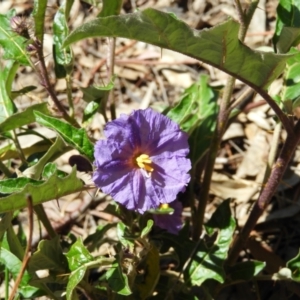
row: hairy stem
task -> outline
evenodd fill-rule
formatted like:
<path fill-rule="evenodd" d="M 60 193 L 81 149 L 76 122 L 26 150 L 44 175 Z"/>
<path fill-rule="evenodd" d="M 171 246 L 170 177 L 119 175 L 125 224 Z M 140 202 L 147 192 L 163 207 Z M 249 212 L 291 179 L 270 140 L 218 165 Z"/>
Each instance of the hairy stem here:
<path fill-rule="evenodd" d="M 64 119 L 74 126 L 79 128 L 80 126 L 77 122 L 76 120 L 69 116 L 64 107 L 60 102 L 57 97 L 50 82 L 47 70 L 45 63 L 43 51 L 41 44 L 38 42 L 36 42 L 36 46 L 38 58 L 38 60 L 40 72 L 38 72 L 41 78 L 42 84 L 45 88 L 49 94 L 51 98 L 60 112 L 61 112 Z"/>
<path fill-rule="evenodd" d="M 288 135 L 278 158 L 277 159 L 275 164 L 272 169 L 271 173 L 261 193 L 250 214 L 246 223 L 239 234 L 236 238 L 230 251 L 229 254 L 227 263 L 230 265 L 234 263 L 237 259 L 248 238 L 250 233 L 254 228 L 259 218 L 265 210 L 277 189 L 279 184 L 286 169 L 291 159 L 300 140 L 300 121 L 298 121 L 295 128 L 295 134 L 291 135 Z"/>

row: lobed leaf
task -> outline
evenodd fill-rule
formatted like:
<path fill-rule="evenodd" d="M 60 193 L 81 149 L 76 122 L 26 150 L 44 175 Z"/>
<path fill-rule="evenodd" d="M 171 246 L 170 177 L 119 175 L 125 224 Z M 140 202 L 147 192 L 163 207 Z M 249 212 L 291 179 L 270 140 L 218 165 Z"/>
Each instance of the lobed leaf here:
<path fill-rule="evenodd" d="M 10 195 L 6 197 L 1 198 L 0 205 L 0 212 L 3 212 L 15 210 L 27 207 L 26 195 L 31 194 L 33 201 L 33 205 L 39 204 L 51 200 L 56 199 L 63 196 L 83 190 L 83 184 L 81 180 L 76 177 L 76 170 L 74 167 L 72 171 L 67 177 L 60 178 L 55 174 L 52 176 L 45 182 L 37 186 L 31 183 L 27 184 L 23 190 Z"/>
<path fill-rule="evenodd" d="M 87 135 L 86 131 L 82 128 L 78 129 L 68 124 L 53 117 L 48 116 L 39 112 L 34 112 L 36 119 L 38 123 L 54 130 L 63 138 L 65 142 L 71 145 L 75 148 L 82 154 L 88 157 L 92 162 L 94 159 L 94 147 Z"/>
<path fill-rule="evenodd" d="M 238 36 L 239 24 L 232 20 L 225 22 L 210 29 L 206 29 L 201 31 L 191 29 L 188 25 L 174 17 L 174 15 L 166 13 L 149 8 L 145 10 L 130 14 L 100 18 L 96 19 L 84 24 L 73 31 L 66 39 L 64 43 L 65 47 L 77 41 L 90 37 L 122 37 L 137 40 L 179 52 L 209 64 L 237 78 L 251 86 L 262 87 L 267 87 L 282 72 L 288 56 L 256 51 L 250 49 L 239 41 Z"/>
<path fill-rule="evenodd" d="M 49 112 L 47 108 L 47 103 L 39 103 L 41 104 L 36 104 L 29 107 L 25 110 L 22 112 L 16 113 L 12 115 L 7 118 L 1 123 L 0 124 L 0 133 L 3 132 L 16 129 L 25 125 L 35 122 L 35 118 L 34 111 L 38 111 L 44 114 L 48 114 Z"/>
<path fill-rule="evenodd" d="M 67 272 L 68 268 L 67 261 L 63 253 L 63 249 L 62 248 L 59 240 L 59 236 L 58 236 L 50 240 L 43 240 L 39 242 L 37 251 L 33 253 L 31 257 L 28 265 L 28 269 L 30 273 L 34 273 L 39 270 L 48 270 L 53 272 L 58 275 L 59 274 L 63 274 Z"/>
<path fill-rule="evenodd" d="M 17 178 L 7 179 L 1 180 L 0 191 L 1 194 L 10 194 L 16 192 L 22 191 L 27 184 L 30 184 L 38 186 L 39 185 L 43 183 L 43 181 L 40 181 L 29 178 L 24 177 L 21 177 Z"/>

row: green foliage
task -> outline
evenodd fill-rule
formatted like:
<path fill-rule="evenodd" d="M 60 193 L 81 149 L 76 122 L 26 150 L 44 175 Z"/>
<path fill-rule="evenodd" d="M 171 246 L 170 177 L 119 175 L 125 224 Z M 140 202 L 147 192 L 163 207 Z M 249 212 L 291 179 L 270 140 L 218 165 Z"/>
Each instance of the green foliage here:
<path fill-rule="evenodd" d="M 11 99 L 10 97 L 11 87 L 12 78 L 14 78 L 18 68 L 18 63 L 16 63 L 12 61 L 8 61 L 3 69 L 2 68 L 0 63 L 0 122 L 2 122 L 7 118 L 11 116 L 15 111 L 16 110 L 14 104 Z"/>
<path fill-rule="evenodd" d="M 98 17 L 105 17 L 113 15 L 119 15 L 122 7 L 123 1 L 121 0 L 112 1 L 108 0 L 103 0 L 102 3 L 102 9 Z"/>
<path fill-rule="evenodd" d="M 53 45 L 53 52 L 55 64 L 55 70 L 57 78 L 62 78 L 66 77 L 66 74 L 71 72 L 73 65 L 73 55 L 70 47 L 62 48 L 63 41 L 68 35 L 69 31 L 67 23 L 69 16 L 70 11 L 73 4 L 74 0 L 65 0 L 60 7 L 57 12 L 54 18 L 53 25 L 53 34 L 54 32 L 53 40 L 54 38 Z"/>
<path fill-rule="evenodd" d="M 283 70 L 286 61 L 289 57 L 270 53 L 255 52 L 241 43 L 238 38 L 238 34 L 239 26 L 237 22 L 231 20 L 207 30 L 199 31 L 191 29 L 183 22 L 173 17 L 173 15 L 152 9 L 146 9 L 146 10 L 128 15 L 114 16 L 103 18 L 99 18 L 84 24 L 72 32 L 65 41 L 64 46 L 68 46 L 70 44 L 89 37 L 98 37 L 103 36 L 128 38 L 141 41 L 179 52 L 200 60 L 220 69 L 248 84 L 260 87 L 268 86 Z"/>
<path fill-rule="evenodd" d="M 11 274 L 15 280 L 19 274 L 21 267 L 22 263 L 23 262 L 8 250 L 2 247 L 0 250 L 0 262 L 1 264 L 6 266 Z M 31 277 L 27 271 L 25 271 L 25 273 L 19 286 L 19 292 L 24 298 L 28 298 L 35 297 L 37 294 L 38 289 L 34 287 L 29 286 L 28 284 L 30 280 Z"/>
<path fill-rule="evenodd" d="M 33 205 L 35 205 L 67 195 L 73 193 L 82 189 L 83 185 L 82 181 L 76 177 L 76 169 L 73 169 L 70 175 L 63 178 L 61 178 L 54 173 L 48 180 L 41 184 L 37 185 L 29 183 L 19 192 L 14 193 L 8 196 L 1 198 L 0 205 L 0 211 L 3 212 L 15 210 L 27 207 L 26 197 L 29 193 L 32 197 L 33 201 Z"/>
<path fill-rule="evenodd" d="M 190 154 L 193 177 L 186 191 L 178 196 L 185 208 L 184 219 L 186 223 L 176 236 L 154 225 L 157 214 L 172 214 L 175 210 L 161 206 L 142 215 L 112 201 L 100 212 L 98 207 L 94 210 L 103 215 L 110 215 L 110 219 L 95 214 L 92 219 L 96 226 L 91 232 L 89 226 L 84 239 L 65 232 L 66 228 L 57 236 L 40 204 L 80 191 L 79 198 L 85 197 L 84 192 L 102 202 L 111 199 L 98 193 L 93 196 L 93 186 L 84 184 L 78 177 L 75 166 L 80 156 L 90 167 L 80 169 L 88 179 L 91 174 L 94 155 L 93 128 L 88 127 L 89 122 L 103 114 L 105 122 L 109 121 L 108 106 L 118 103 L 108 103 L 108 97 L 115 87 L 113 75 L 109 82 L 105 81 L 86 87 L 81 87 L 83 102 L 76 107 L 72 102 L 72 72 L 77 62 L 71 48 L 71 44 L 84 39 L 96 37 L 121 37 L 153 44 L 163 49 L 171 49 L 220 69 L 247 84 L 263 96 L 270 85 L 284 70 L 282 87 L 274 102 L 265 96 L 266 100 L 279 107 L 274 109 L 284 122 L 285 118 L 292 127 L 295 120 L 294 110 L 300 105 L 300 58 L 297 46 L 300 40 L 300 1 L 279 0 L 274 46 L 277 53 L 254 51 L 240 41 L 241 32 L 239 23 L 231 19 L 210 28 L 199 31 L 191 28 L 172 13 L 167 13 L 150 8 L 130 14 L 120 14 L 124 0 L 84 1 L 101 10 L 97 17 L 76 28 L 69 34 L 70 13 L 74 0 L 61 1 L 59 7 L 51 7 L 52 27 L 47 29 L 47 1 L 35 0 L 32 16 L 11 20 L 15 15 L 14 9 L 0 16 L 0 44 L 4 60 L 0 64 L 0 235 L 0 270 L 6 272 L 5 279 L 8 286 L 10 278 L 16 279 L 22 266 L 27 242 L 26 227 L 19 220 L 19 209 L 28 208 L 28 194 L 32 199 L 35 213 L 52 238 L 48 240 L 40 240 L 36 252 L 33 246 L 30 259 L 18 289 L 19 296 L 14 297 L 34 298 L 40 295 L 53 299 L 80 300 L 84 295 L 91 299 L 154 299 L 213 299 L 223 288 L 242 281 L 253 281 L 258 279 L 300 281 L 300 253 L 275 274 L 262 274 L 267 263 L 253 260 L 226 263 L 235 233 L 238 238 L 242 233 L 236 233 L 236 223 L 231 213 L 229 200 L 225 200 L 218 206 L 205 226 L 205 230 L 199 241 L 194 233 L 195 225 L 203 225 L 196 214 L 198 208 L 209 199 L 202 199 L 197 185 L 206 173 L 204 157 L 212 157 L 223 139 L 217 135 L 220 122 L 226 124 L 232 119 L 222 120 L 223 114 L 232 117 L 236 105 L 231 93 L 223 110 L 223 87 L 213 88 L 207 75 L 200 75 L 199 80 L 186 89 L 173 106 L 165 107 L 166 115 L 178 124 L 189 136 Z M 66 77 L 69 112 L 65 102 L 57 106 L 60 111 L 49 109 L 43 94 L 35 94 L 31 99 L 39 98 L 40 103 L 23 107 L 20 103 L 23 95 L 36 93 L 38 85 L 43 86 L 55 105 L 60 101 L 60 91 L 55 91 L 56 79 Z M 33 85 L 17 85 L 17 90 L 13 90 L 20 65 L 31 66 L 37 77 Z M 69 164 L 74 167 L 69 174 L 62 171 L 55 160 L 73 148 L 82 155 L 69 160 Z M 45 69 L 43 47 L 45 34 L 49 29 L 53 38 L 53 61 Z M 19 136 L 38 135 L 42 140 L 25 146 L 19 142 Z M 45 136 L 36 130 L 36 126 L 46 127 L 56 132 L 51 136 Z M 69 223 L 80 221 L 82 217 L 73 220 L 71 213 Z M 52 76 L 50 68 L 53 64 L 56 77 Z M 84 202 L 80 212 L 90 208 L 85 206 Z M 249 17 L 246 7 L 244 22 Z M 255 1 L 248 5 L 254 7 Z M 108 181 L 112 174 L 107 174 Z"/>
<path fill-rule="evenodd" d="M 288 60 L 286 68 L 284 75 L 284 84 L 281 95 L 281 99 L 286 109 L 289 114 L 292 114 L 294 109 L 298 107 L 300 104 L 300 88 L 299 72 L 300 60 L 300 54 L 297 50 L 293 49 L 290 51 L 296 55 L 294 56 Z"/>
<path fill-rule="evenodd" d="M 40 104 L 36 104 L 29 107 L 25 110 L 21 112 L 16 113 L 6 118 L 5 119 L 1 124 L 0 122 L 0 133 L 1 133 L 19 128 L 25 125 L 35 122 L 35 118 L 34 111 L 38 111 L 44 114 L 49 114 L 46 103 L 42 103 Z"/>
<path fill-rule="evenodd" d="M 47 5 L 47 1 L 41 0 L 35 0 L 34 3 L 34 7 L 32 15 L 34 19 L 34 24 L 35 35 L 38 40 L 42 43 L 43 43 L 44 31 L 44 25 L 46 13 Z"/>
<path fill-rule="evenodd" d="M 273 38 L 273 42 L 275 47 L 279 53 L 284 53 L 288 52 L 291 46 L 296 46 L 300 41 L 300 13 L 299 9 L 300 5 L 300 1 L 298 0 L 293 1 L 287 0 L 280 0 L 277 9 L 278 18 L 277 19 L 275 33 Z"/>
<path fill-rule="evenodd" d="M 106 119 L 107 119 L 106 112 L 106 108 L 108 97 L 110 92 L 114 87 L 114 86 L 113 82 L 112 82 L 105 86 L 90 86 L 86 88 L 81 88 L 81 89 L 83 93 L 83 98 L 88 104 L 85 109 L 84 112 L 83 118 L 83 122 L 87 122 L 89 120 L 94 116 L 96 112 L 100 112 L 104 117 Z"/>
<path fill-rule="evenodd" d="M 12 30 L 10 20 L 11 22 L 11 18 L 15 16 L 15 11 L 11 9 L 6 15 L 0 14 L 0 44 L 3 48 L 4 52 L 3 59 L 10 59 L 20 63 L 24 65 L 29 65 L 29 59 L 25 49 L 26 47 L 26 39 L 18 35 Z"/>
<path fill-rule="evenodd" d="M 266 264 L 264 262 L 256 261 L 247 261 L 239 263 L 238 263 L 232 267 L 229 268 L 228 272 L 228 276 L 231 280 L 235 281 L 240 280 L 246 280 L 244 281 L 250 280 L 255 276 L 259 274 L 264 268 Z"/>
<path fill-rule="evenodd" d="M 228 250 L 231 243 L 235 228 L 235 221 L 231 214 L 229 204 L 229 200 L 226 200 L 219 206 L 206 225 L 207 232 L 211 235 L 216 231 L 216 236 L 211 240 L 206 241 L 202 240 L 197 248 L 196 252 L 190 264 L 185 273 L 185 279 L 192 285 L 200 285 L 205 281 L 209 279 L 213 279 L 221 283 L 225 282 L 225 273 L 223 265 L 227 257 Z"/>
<path fill-rule="evenodd" d="M 71 145 L 76 149 L 82 154 L 86 156 L 93 162 L 93 155 L 94 147 L 87 135 L 86 131 L 82 128 L 78 129 L 64 122 L 59 120 L 56 118 L 45 115 L 39 112 L 34 112 L 36 119 L 38 123 L 54 130 L 63 138 L 65 142 Z"/>

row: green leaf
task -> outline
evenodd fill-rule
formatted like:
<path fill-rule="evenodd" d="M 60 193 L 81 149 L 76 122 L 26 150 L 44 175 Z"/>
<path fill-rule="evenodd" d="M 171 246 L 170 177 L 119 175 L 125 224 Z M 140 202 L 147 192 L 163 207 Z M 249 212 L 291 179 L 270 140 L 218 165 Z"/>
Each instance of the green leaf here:
<path fill-rule="evenodd" d="M 247 261 L 239 263 L 238 263 L 233 266 L 229 268 L 227 274 L 233 282 L 234 281 L 244 280 L 247 281 L 253 279 L 253 277 L 259 274 L 264 268 L 266 264 L 265 262 L 257 261 Z"/>
<path fill-rule="evenodd" d="M 4 52 L 3 59 L 10 59 L 18 62 L 24 65 L 30 65 L 30 61 L 28 57 L 25 49 L 26 45 L 26 39 L 16 34 L 12 29 L 10 23 L 11 18 L 15 15 L 15 11 L 11 10 L 5 15 L 0 13 L 0 45 L 4 48 Z"/>
<path fill-rule="evenodd" d="M 20 177 L 18 178 L 17 178 L 1 180 L 0 191 L 0 193 L 5 194 L 10 194 L 16 192 L 22 191 L 26 185 L 30 183 L 30 184 L 38 186 L 39 185 L 43 183 L 43 181 L 40 181 L 29 178 L 24 177 Z"/>
<path fill-rule="evenodd" d="M 68 150 L 69 150 L 60 136 L 58 136 L 55 142 L 48 150 L 39 160 L 37 163 L 30 167 L 26 169 L 23 173 L 26 177 L 29 177 L 37 180 L 41 178 L 40 177 L 46 164 L 50 161 L 55 159 L 66 152 Z M 58 175 L 57 173 L 54 174 Z M 60 178 L 60 173 L 59 176 Z"/>
<path fill-rule="evenodd" d="M 68 175 L 64 172 L 58 169 L 57 170 L 57 165 L 54 163 L 50 163 L 52 162 L 48 163 L 47 163 L 44 168 L 42 173 L 42 177 L 47 179 L 51 177 L 53 174 L 57 174 L 58 176 L 58 177 L 62 178 Z"/>
<path fill-rule="evenodd" d="M 86 248 L 81 239 L 79 238 L 71 247 L 70 249 L 66 255 L 68 262 L 69 267 L 71 271 L 73 271 L 77 269 L 83 265 L 94 260 L 93 256 L 92 256 Z"/>
<path fill-rule="evenodd" d="M 182 130 L 187 131 L 190 135 L 203 121 L 203 120 L 212 114 L 216 115 L 216 112 L 218 95 L 208 84 L 209 77 L 206 75 L 201 75 L 199 81 L 188 88 L 184 92 L 178 104 L 168 112 L 167 116 L 180 125 Z"/>
<path fill-rule="evenodd" d="M 189 266 L 184 274 L 186 281 L 192 285 L 201 285 L 206 279 L 213 279 L 221 283 L 223 283 L 225 279 L 225 273 L 223 267 L 224 262 L 227 257 L 228 252 L 235 229 L 235 221 L 230 212 L 229 200 L 226 200 L 219 206 L 206 225 L 206 229 L 209 234 L 212 234 L 217 228 L 217 235 L 215 240 L 211 245 L 203 240 L 201 241 L 196 253 L 192 259 Z"/>
<path fill-rule="evenodd" d="M 1 246 L 0 253 L 0 263 L 6 267 L 12 275 L 14 279 L 16 279 L 20 272 L 21 267 L 23 262 L 8 250 L 2 247 Z M 20 284 L 18 290 L 22 296 L 26 298 L 30 298 L 34 297 L 38 290 L 34 287 L 28 285 L 29 281 L 31 277 L 30 277 L 29 273 L 25 270 L 25 271 Z"/>
<path fill-rule="evenodd" d="M 10 59 L 24 65 L 30 65 L 30 60 L 25 49 L 26 45 L 26 39 L 20 36 L 12 30 L 10 23 L 11 18 L 15 16 L 15 10 L 11 10 L 5 15 L 0 14 L 0 44 L 4 51 L 3 59 Z"/>
<path fill-rule="evenodd" d="M 275 47 L 278 51 L 282 53 L 286 53 L 290 47 L 299 43 L 300 33 L 300 13 L 299 9 L 300 5 L 300 0 L 294 0 L 293 1 L 287 0 L 280 0 L 277 9 L 277 18 L 275 32 L 273 39 L 273 43 Z"/>
<path fill-rule="evenodd" d="M 28 265 L 28 269 L 31 274 L 35 273 L 36 271 L 43 270 L 48 270 L 57 275 L 61 275 L 66 273 L 69 271 L 67 261 L 63 253 L 63 250 L 60 243 L 58 236 L 50 240 L 44 240 L 40 241 L 38 245 L 38 249 L 31 257 Z"/>
<path fill-rule="evenodd" d="M 45 139 L 40 141 L 33 145 L 31 145 L 22 149 L 25 156 L 26 157 L 41 152 L 47 151 L 51 145 L 51 141 Z M 19 154 L 14 144 L 13 143 L 9 143 L 4 145 L 0 148 L 0 157 L 2 161 L 14 158 L 19 158 Z"/>
<path fill-rule="evenodd" d="M 47 6 L 47 1 L 41 0 L 34 0 L 34 6 L 32 15 L 33 15 L 34 20 L 34 24 L 35 36 L 39 41 L 39 42 L 43 43 L 44 31 L 44 25 L 46 12 Z"/>
<path fill-rule="evenodd" d="M 12 194 L 6 197 L 1 198 L 0 205 L 0 212 L 3 212 L 15 210 L 27 207 L 26 196 L 29 193 L 32 197 L 33 201 L 33 205 L 39 204 L 51 200 L 56 199 L 63 196 L 80 191 L 83 187 L 82 181 L 76 177 L 76 170 L 77 169 L 73 168 L 71 174 L 64 178 L 60 178 L 55 174 L 49 178 L 49 180 L 37 186 L 30 183 L 26 185 L 22 191 Z"/>
<path fill-rule="evenodd" d="M 287 53 L 290 49 L 293 46 L 297 46 L 300 40 L 300 28 L 288 27 L 283 27 L 279 36 L 278 41 L 275 46 L 276 46 L 277 51 L 280 53 Z"/>
<path fill-rule="evenodd" d="M 235 77 L 251 86 L 266 87 L 282 72 L 288 56 L 278 55 L 271 53 L 254 51 L 247 47 L 239 41 L 238 36 L 239 25 L 236 21 L 231 20 L 207 30 L 207 29 L 200 31 L 191 29 L 183 22 L 178 20 L 171 14 L 166 13 L 149 8 L 141 12 L 130 14 L 103 18 L 99 18 L 84 24 L 76 29 L 69 35 L 65 41 L 64 46 L 89 37 L 122 37 L 141 41 L 179 52 L 209 64 Z"/>
<path fill-rule="evenodd" d="M 131 291 L 128 283 L 128 279 L 126 275 L 122 272 L 119 262 L 115 262 L 111 267 L 106 273 L 106 277 L 109 286 L 112 290 L 121 295 L 130 295 Z"/>
<path fill-rule="evenodd" d="M 297 54 L 296 55 L 288 60 L 284 75 L 284 83 L 281 95 L 281 99 L 284 104 L 286 109 L 288 113 L 292 114 L 294 109 L 299 106 L 299 102 L 298 99 L 300 96 L 300 78 L 299 74 L 300 60 L 300 53 L 297 49 L 292 49 L 291 52 L 295 54 Z"/>
<path fill-rule="evenodd" d="M 94 160 L 94 147 L 89 139 L 85 130 L 81 128 L 79 129 L 72 126 L 64 122 L 59 120 L 56 118 L 47 116 L 39 112 L 34 112 L 36 117 L 36 121 L 41 124 L 56 131 L 63 138 L 65 142 L 71 145 L 76 149 L 82 154 L 86 156 L 92 161 Z"/>
<path fill-rule="evenodd" d="M 67 300 L 73 300 L 77 298 L 74 298 L 74 291 L 77 286 L 82 280 L 87 270 L 87 268 L 86 266 L 82 266 L 74 271 L 72 271 L 70 276 L 69 277 L 67 286 L 66 291 L 66 296 Z"/>
<path fill-rule="evenodd" d="M 57 12 L 56 12 L 53 23 L 53 52 L 55 64 L 55 72 L 57 78 L 62 78 L 66 77 L 66 74 L 71 72 L 73 65 L 73 55 L 70 47 L 62 48 L 63 41 L 67 36 L 69 34 L 69 30 L 67 22 L 69 17 L 70 10 L 75 0 L 64 0 Z"/>
<path fill-rule="evenodd" d="M 102 0 L 102 9 L 98 17 L 105 17 L 113 15 L 119 15 L 122 7 L 123 1 L 124 0 L 117 0 L 113 1 L 109 0 Z"/>
<path fill-rule="evenodd" d="M 0 245 L 2 244 L 2 240 L 5 233 L 9 226 L 11 226 L 11 223 L 13 216 L 12 212 L 7 212 L 9 213 L 1 214 L 0 227 Z"/>
<path fill-rule="evenodd" d="M 81 120 L 85 123 L 89 121 L 98 111 L 100 107 L 100 104 L 96 102 L 92 101 L 89 103 L 88 103 L 84 110 L 83 116 L 83 120 Z"/>
<path fill-rule="evenodd" d="M 295 281 L 300 282 L 300 251 L 299 251 L 298 255 L 292 259 L 287 262 L 286 267 L 290 269 L 291 271 L 291 279 Z"/>
<path fill-rule="evenodd" d="M 33 112 L 34 111 L 38 111 L 45 114 L 48 114 L 49 112 L 47 108 L 47 103 L 39 103 L 41 104 L 36 104 L 29 107 L 25 110 L 23 112 L 17 113 L 14 114 L 4 120 L 0 125 L 0 133 L 11 130 L 13 130 L 22 126 L 35 122 L 35 116 Z"/>
<path fill-rule="evenodd" d="M 38 87 L 34 86 L 27 86 L 19 90 L 17 90 L 11 91 L 11 99 L 13 100 L 19 96 L 25 95 L 26 94 L 36 89 Z M 40 103 L 39 105 L 41 105 Z"/>
<path fill-rule="evenodd" d="M 134 245 L 133 238 L 130 234 L 129 231 L 129 229 L 124 223 L 120 222 L 117 225 L 117 235 L 119 240 L 122 244 L 124 247 L 128 247 L 129 249 L 129 251 L 133 252 Z"/>
<path fill-rule="evenodd" d="M 108 98 L 110 92 L 114 87 L 114 77 L 112 81 L 112 82 L 105 86 L 90 86 L 86 88 L 81 88 L 81 89 L 83 93 L 83 98 L 88 104 L 84 111 L 83 122 L 87 122 L 98 110 L 107 120 L 106 113 L 106 106 Z"/>
<path fill-rule="evenodd" d="M 147 224 L 145 228 L 144 227 L 141 233 L 141 238 L 143 238 L 147 236 L 150 232 L 152 228 L 154 223 L 152 219 L 149 219 L 147 222 Z"/>
<path fill-rule="evenodd" d="M 190 151 L 189 158 L 190 156 L 193 166 L 199 161 L 209 148 L 213 137 L 216 124 L 217 121 L 218 105 L 217 101 L 218 97 L 218 93 L 208 85 L 208 76 L 201 76 L 198 84 L 194 85 L 191 98 L 191 105 L 197 106 L 197 122 L 195 119 L 192 132 L 189 139 Z"/>
<path fill-rule="evenodd" d="M 14 61 L 8 61 L 5 66 L 3 70 L 0 63 L 0 122 L 4 121 L 14 113 L 16 109 L 14 104 L 11 99 L 10 96 L 11 85 L 7 82 L 11 82 L 15 75 L 18 67 L 18 64 L 13 62 Z"/>

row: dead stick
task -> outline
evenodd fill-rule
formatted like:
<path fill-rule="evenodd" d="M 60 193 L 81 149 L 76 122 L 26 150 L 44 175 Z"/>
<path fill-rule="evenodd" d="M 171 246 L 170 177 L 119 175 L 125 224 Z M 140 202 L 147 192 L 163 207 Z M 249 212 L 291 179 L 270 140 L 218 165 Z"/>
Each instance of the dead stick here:
<path fill-rule="evenodd" d="M 33 207 L 32 203 L 33 203 L 31 195 L 27 195 L 27 199 L 26 197 L 28 209 L 29 232 L 26 249 L 25 250 L 24 257 L 20 271 L 19 275 L 16 279 L 15 284 L 11 293 L 9 300 L 13 300 L 21 281 L 29 261 L 30 257 L 31 244 L 32 240 L 33 228 Z"/>

